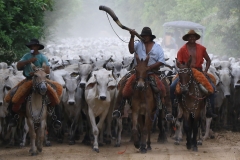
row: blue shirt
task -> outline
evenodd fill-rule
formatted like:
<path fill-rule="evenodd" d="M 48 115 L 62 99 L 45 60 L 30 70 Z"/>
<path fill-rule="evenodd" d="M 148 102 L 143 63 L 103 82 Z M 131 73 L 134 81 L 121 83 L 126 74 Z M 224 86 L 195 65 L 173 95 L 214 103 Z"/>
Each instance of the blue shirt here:
<path fill-rule="evenodd" d="M 148 53 L 150 57 L 149 56 L 148 66 L 149 66 L 158 62 L 160 62 L 164 64 L 165 64 L 164 52 L 160 45 L 154 42 L 154 44 L 152 48 L 149 53 Z M 146 51 L 146 49 L 144 43 L 141 41 L 139 41 L 134 43 L 134 49 L 136 54 L 138 54 L 140 61 L 141 59 L 145 60 L 147 56 Z M 136 58 L 134 58 L 134 65 L 135 67 L 137 63 L 136 62 Z"/>
<path fill-rule="evenodd" d="M 40 53 L 36 55 L 35 55 L 31 53 L 27 53 L 19 60 L 21 61 L 25 61 L 30 59 L 34 57 L 37 58 L 37 61 L 33 62 L 33 64 L 37 67 L 42 68 L 43 63 L 46 62 L 44 63 L 48 66 L 50 66 L 48 62 L 48 59 L 41 53 Z M 31 66 L 31 64 L 28 64 L 24 66 L 23 72 L 24 76 L 29 77 L 29 73 L 32 72 L 34 72 Z"/>

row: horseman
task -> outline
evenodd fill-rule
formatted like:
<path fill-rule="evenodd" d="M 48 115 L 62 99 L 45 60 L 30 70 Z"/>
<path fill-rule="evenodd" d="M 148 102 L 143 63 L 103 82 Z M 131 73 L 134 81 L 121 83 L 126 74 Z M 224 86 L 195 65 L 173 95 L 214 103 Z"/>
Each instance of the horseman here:
<path fill-rule="evenodd" d="M 177 54 L 177 59 L 180 63 L 185 64 L 188 62 L 190 55 L 192 59 L 191 64 L 191 68 L 194 68 L 203 73 L 206 77 L 214 89 L 215 91 L 215 87 L 213 83 L 209 77 L 208 78 L 207 72 L 210 66 L 211 62 L 211 61 L 205 47 L 195 42 L 202 37 L 193 30 L 190 30 L 187 34 L 182 37 L 182 38 L 184 41 L 188 41 L 186 44 L 181 47 Z M 213 113 L 214 107 L 214 94 L 215 93 L 211 94 L 207 97 L 207 101 L 210 101 L 210 105 L 207 105 L 207 111 L 206 116 L 209 117 L 215 118 L 218 116 L 217 115 Z M 175 94 L 176 86 L 179 80 L 178 76 L 172 83 L 170 87 L 170 91 L 172 104 L 173 106 L 173 110 L 176 110 L 177 107 L 174 107 Z M 206 62 L 206 66 L 204 72 L 202 69 L 202 65 L 204 61 L 205 58 Z"/>
<path fill-rule="evenodd" d="M 43 64 L 45 64 L 44 71 L 47 75 L 48 74 L 50 73 L 50 69 L 47 57 L 38 50 L 40 50 L 44 49 L 44 46 L 40 43 L 39 43 L 38 39 L 31 39 L 29 43 L 26 44 L 26 45 L 30 50 L 30 52 L 26 53 L 17 63 L 17 69 L 23 71 L 23 75 L 27 78 L 18 84 L 22 84 L 27 81 L 32 80 L 33 74 L 34 76 L 34 71 L 31 66 L 31 63 L 33 63 L 36 67 L 41 68 L 42 68 Z M 17 124 L 17 117 L 18 117 L 17 113 L 20 108 L 14 109 L 13 108 L 13 104 L 12 106 L 11 102 L 8 108 L 10 115 L 11 118 L 10 123 L 13 126 Z M 14 94 L 16 93 L 16 91 L 19 87 L 19 85 L 17 85 L 12 91 L 16 90 Z M 58 123 L 56 123 L 54 124 L 58 125 Z M 22 103 L 25 104 L 25 103 L 26 102 Z"/>
<path fill-rule="evenodd" d="M 128 45 L 129 51 L 132 55 L 134 53 L 138 55 L 139 59 L 146 59 L 147 55 L 149 55 L 148 67 L 147 71 L 149 75 L 157 72 L 161 66 L 165 64 L 164 54 L 163 50 L 160 45 L 159 45 L 153 41 L 156 37 L 157 36 L 153 35 L 151 29 L 148 27 L 144 27 L 141 32 L 140 36 L 144 38 L 144 41 L 140 41 L 134 42 L 134 38 L 137 33 L 135 30 L 131 30 L 130 33 L 131 35 L 130 40 Z M 116 117 L 120 117 L 123 113 L 124 108 L 123 107 L 126 101 L 126 99 L 128 99 L 131 97 L 125 98 L 122 92 L 123 89 L 128 79 L 131 75 L 135 73 L 133 69 L 130 73 L 123 77 L 119 83 L 119 93 L 117 97 L 115 108 L 116 109 L 113 113 Z M 158 107 L 160 108 L 161 102 L 160 97 L 163 101 L 163 97 L 166 95 L 161 95 L 161 92 L 157 86 L 157 82 L 155 81 L 160 81 L 159 77 L 156 79 L 149 76 L 150 82 L 155 95 L 155 98 L 157 106 Z M 134 56 L 134 64 L 136 67 L 136 56 Z M 171 108 L 167 108 L 168 112 L 169 114 L 170 112 Z"/>

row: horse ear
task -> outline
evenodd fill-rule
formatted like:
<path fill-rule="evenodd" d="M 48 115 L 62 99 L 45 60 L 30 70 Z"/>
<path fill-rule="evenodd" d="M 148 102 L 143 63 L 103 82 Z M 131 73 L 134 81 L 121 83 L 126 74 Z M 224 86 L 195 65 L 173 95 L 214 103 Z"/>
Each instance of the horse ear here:
<path fill-rule="evenodd" d="M 140 61 L 138 54 L 135 53 L 135 55 L 137 63 L 137 65 Z"/>
<path fill-rule="evenodd" d="M 190 67 L 191 65 L 192 60 L 192 56 L 190 54 L 187 64 L 187 66 Z"/>
<path fill-rule="evenodd" d="M 43 68 L 45 68 L 47 66 L 45 62 L 43 62 L 42 67 Z"/>
<path fill-rule="evenodd" d="M 32 63 L 31 62 L 31 66 L 34 71 L 38 68 Z"/>
<path fill-rule="evenodd" d="M 150 57 L 148 54 L 145 60 L 146 64 L 147 62 L 147 65 Z"/>

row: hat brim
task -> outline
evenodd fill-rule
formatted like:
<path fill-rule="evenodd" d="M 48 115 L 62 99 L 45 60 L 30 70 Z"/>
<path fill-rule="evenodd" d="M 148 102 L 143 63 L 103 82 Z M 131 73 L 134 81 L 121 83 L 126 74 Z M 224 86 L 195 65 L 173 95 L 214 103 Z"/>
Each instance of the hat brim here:
<path fill-rule="evenodd" d="M 32 45 L 38 45 L 39 46 L 39 50 L 40 50 L 44 49 L 44 45 L 40 44 L 33 43 L 29 43 L 25 45 L 29 48 L 31 48 Z"/>
<path fill-rule="evenodd" d="M 139 36 L 150 36 L 154 39 L 157 37 L 154 35 L 148 35 L 142 34 Z"/>
<path fill-rule="evenodd" d="M 188 37 L 191 35 L 195 35 L 196 36 L 196 40 L 200 39 L 201 36 L 199 34 L 195 33 L 193 34 L 187 34 L 182 37 L 182 38 L 184 41 L 188 41 Z"/>

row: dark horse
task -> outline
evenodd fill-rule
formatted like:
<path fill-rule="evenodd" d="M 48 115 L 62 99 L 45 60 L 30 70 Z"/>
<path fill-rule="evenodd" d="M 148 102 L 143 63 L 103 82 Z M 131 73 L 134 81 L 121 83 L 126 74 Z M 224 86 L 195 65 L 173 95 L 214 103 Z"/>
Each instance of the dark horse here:
<path fill-rule="evenodd" d="M 132 120 L 133 126 L 132 131 L 134 143 L 134 145 L 138 150 L 139 148 L 141 153 L 145 153 L 148 151 L 146 150 L 151 150 L 151 143 L 150 138 L 152 126 L 153 118 L 156 111 L 156 104 L 154 98 L 154 94 L 151 88 L 149 81 L 148 82 L 147 66 L 149 58 L 149 54 L 147 57 L 144 61 L 139 59 L 138 55 L 136 53 L 135 57 L 136 55 L 137 66 L 135 67 L 136 75 L 136 80 L 134 84 L 134 92 L 132 95 Z M 146 146 L 146 140 L 148 137 L 147 144 L 147 149 Z"/>
<path fill-rule="evenodd" d="M 193 76 L 192 69 L 190 68 L 192 57 L 191 59 L 191 56 L 186 64 L 180 64 L 176 59 L 176 69 L 178 73 L 180 86 L 181 94 L 178 98 L 178 103 L 180 108 L 183 112 L 183 122 L 184 128 L 187 138 L 186 137 L 187 142 L 186 145 L 187 149 L 191 149 L 194 151 L 198 151 L 197 144 L 197 140 L 198 128 L 202 112 L 205 107 L 205 97 L 204 93 L 202 93 L 197 82 Z"/>

